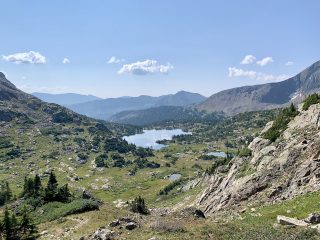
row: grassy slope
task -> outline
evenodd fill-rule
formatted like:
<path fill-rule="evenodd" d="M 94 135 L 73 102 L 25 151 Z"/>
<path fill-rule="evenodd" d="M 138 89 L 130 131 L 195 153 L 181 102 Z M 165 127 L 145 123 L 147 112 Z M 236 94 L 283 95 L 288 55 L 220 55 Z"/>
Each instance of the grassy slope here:
<path fill-rule="evenodd" d="M 113 220 L 122 216 L 132 215 L 127 208 L 116 208 L 114 201 L 121 199 L 127 201 L 139 195 L 143 196 L 146 200 L 148 207 L 170 207 L 185 206 L 194 202 L 197 195 L 201 192 L 201 188 L 196 188 L 184 193 L 179 192 L 176 187 L 168 196 L 157 196 L 158 192 L 171 182 L 163 178 L 171 173 L 180 172 L 184 178 L 195 178 L 199 173 L 198 169 L 192 167 L 197 164 L 204 168 L 211 166 L 211 161 L 197 160 L 201 153 L 215 147 L 223 150 L 224 146 L 221 141 L 208 140 L 204 143 L 198 140 L 189 144 L 185 142 L 173 143 L 167 148 L 156 152 L 154 157 L 148 158 L 162 165 L 157 169 L 140 169 L 135 176 L 129 176 L 128 172 L 132 167 L 97 169 L 93 168 L 93 161 L 97 153 L 91 152 L 88 161 L 84 164 L 79 164 L 75 160 L 77 154 L 73 152 L 67 153 L 63 151 L 63 145 L 77 148 L 76 144 L 73 140 L 75 136 L 90 139 L 86 126 L 79 126 L 86 130 L 77 134 L 73 131 L 69 138 L 63 138 L 63 144 L 56 142 L 52 136 L 36 134 L 35 128 L 31 128 L 22 134 L 17 134 L 17 130 L 23 125 L 16 125 L 7 132 L 14 144 L 24 150 L 33 148 L 32 155 L 24 160 L 17 158 L 0 163 L 0 180 L 9 180 L 15 194 L 21 193 L 23 179 L 27 174 L 42 173 L 48 169 L 55 169 L 60 184 L 69 183 L 72 191 L 80 193 L 83 188 L 89 189 L 92 193 L 104 202 L 100 210 L 61 218 L 52 222 L 43 223 L 39 227 L 40 232 L 47 229 L 50 234 L 66 239 L 77 239 L 82 236 L 90 234 L 100 227 L 106 225 Z M 159 215 L 144 216 L 140 228 L 130 233 L 125 230 L 120 230 L 130 239 L 147 239 L 155 235 L 163 239 L 233 239 L 236 233 L 237 239 L 257 239 L 258 234 L 264 239 L 305 239 L 307 233 L 302 229 L 287 229 L 282 227 L 275 230 L 273 225 L 278 214 L 297 217 L 304 217 L 312 212 L 320 211 L 319 194 L 315 193 L 279 204 L 258 208 L 255 213 L 246 213 L 242 215 L 243 220 L 236 219 L 225 223 L 215 223 L 212 219 L 204 220 L 196 220 L 191 216 L 183 216 L 171 214 L 161 218 L 161 220 L 176 223 L 182 226 L 179 232 L 163 232 L 150 229 L 149 224 L 159 220 Z M 170 167 L 166 167 L 164 163 L 170 163 L 172 158 L 166 158 L 164 154 L 178 155 L 178 161 Z M 232 129 L 240 125 L 240 132 L 251 133 L 244 127 L 248 124 L 234 122 Z M 41 157 L 54 151 L 59 151 L 58 159 L 50 159 Z M 69 176 L 78 176 L 80 181 L 70 181 Z M 5 154 L 9 149 L 0 149 L 0 156 Z M 135 158 L 130 153 L 124 157 L 129 160 Z M 110 189 L 106 190 L 101 189 L 103 185 L 111 185 Z M 74 125 L 66 125 L 65 128 L 74 129 Z M 48 178 L 43 178 L 44 184 Z M 216 129 L 215 125 L 210 128 Z M 211 126 L 207 124 L 206 129 Z M 206 130 L 202 130 L 204 135 Z"/>

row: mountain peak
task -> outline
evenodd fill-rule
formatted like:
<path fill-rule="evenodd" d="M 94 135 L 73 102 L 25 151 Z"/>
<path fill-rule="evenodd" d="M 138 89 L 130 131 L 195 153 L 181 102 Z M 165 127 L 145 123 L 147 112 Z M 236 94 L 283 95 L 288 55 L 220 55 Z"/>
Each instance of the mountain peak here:
<path fill-rule="evenodd" d="M 229 115 L 232 115 L 243 112 L 270 109 L 283 107 L 287 105 L 291 102 L 298 103 L 302 101 L 305 96 L 315 92 L 320 92 L 320 61 L 317 61 L 295 76 L 283 81 L 250 86 L 240 87 L 222 91 L 212 95 L 205 101 L 197 105 L 197 108 L 201 110 L 206 110 L 210 112 L 223 112 Z M 295 98 L 299 95 L 302 97 Z"/>
<path fill-rule="evenodd" d="M 9 100 L 13 98 L 18 98 L 19 95 L 22 94 L 24 94 L 18 90 L 15 86 L 15 85 L 10 82 L 10 81 L 6 79 L 6 77 L 4 73 L 0 72 L 0 100 Z"/>

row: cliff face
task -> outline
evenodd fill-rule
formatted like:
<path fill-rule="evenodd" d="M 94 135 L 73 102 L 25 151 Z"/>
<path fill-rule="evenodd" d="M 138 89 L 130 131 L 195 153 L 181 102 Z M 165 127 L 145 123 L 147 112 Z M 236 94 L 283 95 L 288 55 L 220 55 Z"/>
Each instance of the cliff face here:
<path fill-rule="evenodd" d="M 249 203 L 258 202 L 273 202 L 291 198 L 312 191 L 320 191 L 320 103 L 312 106 L 306 111 L 300 110 L 300 114 L 293 119 L 288 125 L 288 127 L 278 140 L 273 143 L 261 137 L 257 137 L 250 143 L 249 148 L 252 152 L 252 156 L 244 158 L 236 157 L 231 161 L 227 173 L 221 169 L 217 169 L 216 173 L 209 178 L 209 186 L 198 199 L 198 204 L 204 209 L 207 214 L 213 214 L 222 210 L 233 209 L 239 209 Z M 271 126 L 270 122 L 264 131 Z"/>

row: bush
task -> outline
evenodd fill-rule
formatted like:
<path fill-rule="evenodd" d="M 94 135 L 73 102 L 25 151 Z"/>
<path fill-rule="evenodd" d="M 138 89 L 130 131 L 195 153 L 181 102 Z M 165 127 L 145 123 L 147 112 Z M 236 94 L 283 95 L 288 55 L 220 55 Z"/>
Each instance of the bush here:
<path fill-rule="evenodd" d="M 36 222 L 38 223 L 42 223 L 47 221 L 51 221 L 68 215 L 81 213 L 89 211 L 97 210 L 99 209 L 99 205 L 97 201 L 90 199 L 77 199 L 69 203 L 53 202 L 46 204 L 37 211 L 33 213 L 33 217 Z"/>
<path fill-rule="evenodd" d="M 178 180 L 174 181 L 170 183 L 165 187 L 161 190 L 159 191 L 159 195 L 166 195 L 176 187 L 182 184 L 185 181 L 181 178 Z"/>
<path fill-rule="evenodd" d="M 11 140 L 7 137 L 1 136 L 0 139 L 0 149 L 3 148 L 9 148 L 15 146 L 9 141 Z"/>
<path fill-rule="evenodd" d="M 145 200 L 142 197 L 138 196 L 140 197 L 135 198 L 133 202 L 131 204 L 131 211 L 135 212 L 136 213 L 144 214 L 148 214 L 149 212 L 145 204 Z"/>
<path fill-rule="evenodd" d="M 303 104 L 303 105 L 302 109 L 304 110 L 308 110 L 311 105 L 315 104 L 320 103 L 320 95 L 316 93 L 309 95 L 308 97 L 304 99 Z"/>
<path fill-rule="evenodd" d="M 117 151 L 120 153 L 127 153 L 135 150 L 135 145 L 131 144 L 128 144 L 128 142 L 122 139 L 116 138 L 108 138 L 110 139 L 106 139 L 105 142 L 104 148 L 106 152 L 113 151 Z"/>
<path fill-rule="evenodd" d="M 106 165 L 105 160 L 109 159 L 107 158 L 109 157 L 105 154 L 102 154 L 98 155 L 95 159 L 95 163 L 96 167 L 105 167 Z"/>
<path fill-rule="evenodd" d="M 54 113 L 52 116 L 52 118 L 53 122 L 58 123 L 69 123 L 73 122 L 73 120 L 72 116 L 65 111 L 61 111 Z"/>
<path fill-rule="evenodd" d="M 238 156 L 241 157 L 247 157 L 251 156 L 252 153 L 251 150 L 250 150 L 247 148 L 243 148 L 239 151 Z"/>
<path fill-rule="evenodd" d="M 222 166 L 228 164 L 230 162 L 231 158 L 227 158 L 221 159 L 222 158 L 215 160 L 210 168 L 207 168 L 205 172 L 210 175 L 214 174 L 216 169 L 220 166 Z"/>
<path fill-rule="evenodd" d="M 117 167 L 121 168 L 126 166 L 126 162 L 124 158 L 119 154 L 116 153 L 112 155 L 112 160 L 114 161 L 113 166 L 113 167 Z"/>
<path fill-rule="evenodd" d="M 138 147 L 135 151 L 134 153 L 139 157 L 143 158 L 150 157 L 154 156 L 153 150 L 150 148 L 146 148 Z"/>
<path fill-rule="evenodd" d="M 137 167 L 137 168 L 141 169 L 146 168 L 159 168 L 160 166 L 161 165 L 152 161 L 148 161 L 147 159 L 143 158 L 139 158 L 134 161 L 134 162 Z"/>
<path fill-rule="evenodd" d="M 295 108 L 293 104 L 291 104 L 290 107 L 283 109 L 283 110 L 277 117 L 274 121 L 272 127 L 267 131 L 263 134 L 263 137 L 273 142 L 286 130 L 287 126 L 287 125 L 293 118 L 299 114 L 299 113 Z"/>

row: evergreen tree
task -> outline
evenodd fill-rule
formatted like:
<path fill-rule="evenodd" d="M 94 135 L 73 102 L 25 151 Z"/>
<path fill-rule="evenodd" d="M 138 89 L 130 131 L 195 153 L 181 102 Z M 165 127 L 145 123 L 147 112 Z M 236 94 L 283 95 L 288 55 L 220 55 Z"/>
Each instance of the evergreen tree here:
<path fill-rule="evenodd" d="M 296 110 L 296 109 L 293 103 L 291 103 L 290 108 L 289 107 L 290 112 L 295 112 Z"/>
<path fill-rule="evenodd" d="M 0 206 L 2 206 L 12 199 L 12 193 L 8 182 L 3 182 L 5 183 L 0 183 Z"/>
<path fill-rule="evenodd" d="M 12 239 L 13 235 L 13 230 L 12 219 L 11 219 L 9 211 L 7 207 L 5 209 L 3 221 L 2 225 L 3 225 L 2 227 L 5 234 L 7 240 L 8 240 Z"/>
<path fill-rule="evenodd" d="M 38 174 L 36 174 L 34 180 L 34 191 L 36 195 L 39 195 L 42 189 L 42 185 L 41 180 Z"/>
<path fill-rule="evenodd" d="M 71 194 L 68 187 L 68 184 L 65 184 L 65 185 L 58 189 L 57 200 L 58 201 L 64 202 L 68 202 L 70 200 Z"/>
<path fill-rule="evenodd" d="M 6 196 L 6 201 L 8 201 L 12 199 L 12 191 L 11 190 L 8 182 L 6 182 L 5 185 L 5 190 L 6 194 L 5 192 Z"/>
<path fill-rule="evenodd" d="M 24 206 L 20 223 L 19 229 L 24 239 L 29 239 L 33 238 L 33 236 L 36 232 L 36 227 L 32 222 L 30 218 L 26 207 Z"/>
<path fill-rule="evenodd" d="M 29 197 L 33 195 L 34 193 L 34 180 L 30 178 L 25 177 L 24 182 L 23 190 L 21 194 L 21 197 Z"/>
<path fill-rule="evenodd" d="M 18 222 L 14 213 L 13 215 L 12 213 L 11 218 L 11 225 L 12 231 L 10 240 L 11 239 L 21 239 L 18 236 Z"/>
<path fill-rule="evenodd" d="M 47 186 L 45 190 L 45 201 L 50 202 L 50 201 L 54 201 L 57 195 L 58 189 L 58 183 L 55 175 L 53 171 L 51 171 L 47 185 Z"/>
<path fill-rule="evenodd" d="M 139 197 L 134 199 L 134 200 L 131 204 L 131 210 L 134 212 L 144 214 L 148 214 L 148 210 L 145 204 L 145 203 L 144 199 L 140 196 Z"/>

